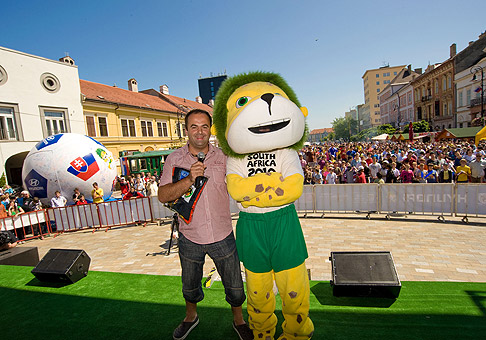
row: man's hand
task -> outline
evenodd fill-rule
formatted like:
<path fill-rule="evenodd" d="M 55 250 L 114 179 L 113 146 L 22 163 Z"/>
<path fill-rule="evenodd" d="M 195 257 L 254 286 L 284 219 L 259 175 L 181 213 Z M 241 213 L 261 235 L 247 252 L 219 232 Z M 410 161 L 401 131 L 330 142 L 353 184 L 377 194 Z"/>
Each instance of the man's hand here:
<path fill-rule="evenodd" d="M 202 176 L 204 176 L 204 172 L 205 168 L 204 164 L 201 162 L 197 161 L 191 166 L 190 171 L 189 177 L 191 181 L 191 183 L 195 183 L 197 177 Z"/>

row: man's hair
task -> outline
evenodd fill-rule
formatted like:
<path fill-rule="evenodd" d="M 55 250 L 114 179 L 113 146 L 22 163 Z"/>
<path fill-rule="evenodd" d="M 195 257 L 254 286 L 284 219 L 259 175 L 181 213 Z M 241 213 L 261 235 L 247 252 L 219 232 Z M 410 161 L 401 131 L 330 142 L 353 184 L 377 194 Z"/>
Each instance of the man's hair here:
<path fill-rule="evenodd" d="M 208 119 L 209 117 L 210 127 L 212 124 L 212 119 L 211 115 L 207 111 L 200 109 L 193 109 L 186 114 L 185 119 L 185 125 L 187 130 L 188 128 L 188 119 L 190 115 L 198 113 L 207 115 Z"/>
<path fill-rule="evenodd" d="M 93 187 L 94 185 L 98 186 L 98 184 L 99 183 L 95 182 L 93 183 Z"/>

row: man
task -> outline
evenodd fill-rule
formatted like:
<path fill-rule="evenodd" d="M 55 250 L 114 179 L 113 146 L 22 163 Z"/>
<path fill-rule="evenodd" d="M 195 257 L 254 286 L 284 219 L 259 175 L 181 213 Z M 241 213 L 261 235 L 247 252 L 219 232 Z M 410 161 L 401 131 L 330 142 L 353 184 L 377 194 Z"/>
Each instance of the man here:
<path fill-rule="evenodd" d="M 175 151 L 168 156 L 164 166 L 168 170 L 162 173 L 158 194 L 159 202 L 166 203 L 180 197 L 188 191 L 194 184 L 197 177 L 207 175 L 208 179 L 195 208 L 192 220 L 188 225 L 180 218 L 179 249 L 179 254 L 182 270 L 182 290 L 186 305 L 186 315 L 183 321 L 175 330 L 173 334 L 173 340 L 184 339 L 198 325 L 197 303 L 201 301 L 204 296 L 201 285 L 205 255 L 208 254 L 213 260 L 225 286 L 226 300 L 232 306 L 233 318 L 233 326 L 240 339 L 253 339 L 253 334 L 243 319 L 242 310 L 242 305 L 246 297 L 244 292 L 240 266 L 232 225 L 229 203 L 229 197 L 225 183 L 226 169 L 226 157 L 221 150 L 209 144 L 211 121 L 211 117 L 208 112 L 196 109 L 187 113 L 185 120 L 188 142 L 185 146 Z M 172 183 L 172 170 L 175 166 L 190 169 L 189 175 L 176 183 Z M 201 152 L 205 154 L 204 163 L 197 160 L 197 155 Z"/>
<path fill-rule="evenodd" d="M 474 183 L 481 183 L 484 172 L 484 170 L 486 167 L 486 163 L 482 158 L 482 157 L 481 153 L 477 152 L 475 158 L 469 165 L 471 169 L 471 182 Z"/>
<path fill-rule="evenodd" d="M 377 157 L 375 154 L 372 158 L 372 162 L 369 166 L 371 177 L 371 181 L 373 181 L 376 179 L 377 175 L 377 173 L 379 173 L 381 169 L 381 164 L 377 162 Z"/>
<path fill-rule="evenodd" d="M 130 188 L 130 183 L 127 181 L 126 181 L 124 177 L 122 177 L 119 179 L 120 189 L 122 196 L 126 195 L 129 192 Z"/>
<path fill-rule="evenodd" d="M 156 183 L 155 176 L 151 176 L 151 177 L 147 184 L 146 183 L 146 188 L 147 196 L 157 196 L 158 194 L 158 184 Z"/>
<path fill-rule="evenodd" d="M 93 203 L 103 203 L 104 201 L 103 196 L 104 194 L 103 189 L 98 186 L 97 182 L 94 182 L 93 184 L 93 188 L 94 188 L 91 192 Z"/>
<path fill-rule="evenodd" d="M 60 191 L 55 191 L 55 195 L 51 200 L 51 207 L 54 208 L 59 207 L 63 207 L 66 205 L 67 201 L 67 199 L 63 196 L 61 195 Z"/>
<path fill-rule="evenodd" d="M 358 173 L 356 179 L 356 183 L 367 183 L 366 178 L 364 172 L 364 167 L 362 166 L 358 166 Z"/>

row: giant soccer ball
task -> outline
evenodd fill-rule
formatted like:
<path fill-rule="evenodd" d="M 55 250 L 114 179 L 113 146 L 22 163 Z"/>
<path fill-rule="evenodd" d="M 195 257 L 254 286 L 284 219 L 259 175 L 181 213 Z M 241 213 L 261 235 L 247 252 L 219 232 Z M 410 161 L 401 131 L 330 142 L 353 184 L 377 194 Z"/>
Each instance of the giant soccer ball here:
<path fill-rule="evenodd" d="M 68 199 L 68 204 L 73 203 L 72 196 L 75 188 L 79 188 L 80 192 L 84 194 L 87 200 L 92 201 L 91 192 L 93 188 L 92 184 L 96 181 L 103 190 L 105 200 L 111 196 L 116 176 L 116 166 L 112 153 L 106 149 L 104 145 L 92 138 L 84 135 L 69 133 L 64 133 L 50 136 L 36 144 L 34 148 L 29 152 L 24 162 L 22 173 L 22 179 L 25 187 L 33 197 L 38 197 L 43 204 L 49 204 L 51 198 L 55 196 L 55 191 L 59 190 L 63 196 Z"/>

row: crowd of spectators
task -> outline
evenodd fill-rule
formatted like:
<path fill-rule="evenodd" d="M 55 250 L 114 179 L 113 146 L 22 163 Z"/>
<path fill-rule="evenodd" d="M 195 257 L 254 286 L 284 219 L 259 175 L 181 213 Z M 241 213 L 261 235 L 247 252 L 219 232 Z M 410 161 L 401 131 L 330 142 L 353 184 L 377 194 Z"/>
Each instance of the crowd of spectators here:
<path fill-rule="evenodd" d="M 457 141 L 441 140 L 432 142 L 414 141 L 413 143 L 401 141 L 393 142 L 352 142 L 346 143 L 328 142 L 306 146 L 298 153 L 305 177 L 304 184 L 378 183 L 486 183 L 486 143 L 483 142 L 476 146 L 473 141 Z"/>

